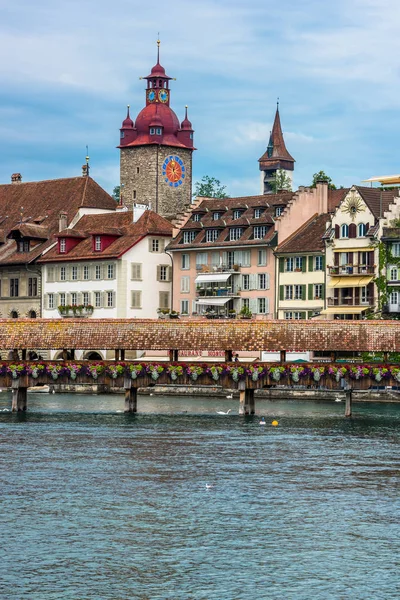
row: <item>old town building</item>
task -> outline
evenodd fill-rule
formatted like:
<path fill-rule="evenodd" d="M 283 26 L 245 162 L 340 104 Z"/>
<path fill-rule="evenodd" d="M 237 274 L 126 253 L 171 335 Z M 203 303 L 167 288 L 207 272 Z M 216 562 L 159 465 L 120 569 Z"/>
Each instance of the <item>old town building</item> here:
<path fill-rule="evenodd" d="M 145 106 L 137 116 L 135 121 L 131 118 L 129 110 L 120 130 L 120 186 L 121 202 L 130 207 L 136 202 L 146 205 L 159 214 L 168 218 L 175 218 L 177 214 L 181 213 L 190 205 L 192 197 L 192 156 L 194 148 L 192 123 L 189 121 L 186 106 L 184 118 L 180 124 L 177 116 L 170 106 L 170 83 L 172 78 L 168 76 L 159 61 L 159 41 L 158 44 L 157 63 L 146 77 Z"/>
<path fill-rule="evenodd" d="M 291 183 L 293 181 L 294 159 L 289 153 L 286 147 L 282 131 L 279 110 L 278 105 L 268 145 L 266 151 L 259 160 L 259 168 L 261 172 L 261 194 L 269 194 L 273 192 L 273 188 L 272 184 L 278 170 L 284 171 Z"/>

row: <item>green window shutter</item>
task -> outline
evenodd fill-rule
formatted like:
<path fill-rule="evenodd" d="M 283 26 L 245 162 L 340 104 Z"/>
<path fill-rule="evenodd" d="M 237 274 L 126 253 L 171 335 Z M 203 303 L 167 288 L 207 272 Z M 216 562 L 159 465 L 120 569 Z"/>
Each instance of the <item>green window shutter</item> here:
<path fill-rule="evenodd" d="M 321 299 L 325 299 L 325 284 L 322 284 L 321 287 Z"/>
<path fill-rule="evenodd" d="M 285 286 L 281 285 L 279 287 L 279 299 L 282 300 L 284 299 L 284 287 Z"/>
<path fill-rule="evenodd" d="M 322 270 L 325 270 L 325 255 L 323 255 L 322 258 Z"/>
<path fill-rule="evenodd" d="M 308 269 L 310 272 L 313 271 L 313 262 L 314 258 L 313 256 L 309 256 L 308 259 Z"/>
<path fill-rule="evenodd" d="M 302 312 L 300 313 L 301 319 L 306 319 L 307 317 L 306 312 Z"/>
<path fill-rule="evenodd" d="M 302 272 L 306 272 L 307 270 L 307 258 L 306 256 L 302 256 Z"/>
<path fill-rule="evenodd" d="M 308 311 L 307 316 L 308 320 L 309 319 L 312 317 L 313 313 L 313 311 Z"/>
<path fill-rule="evenodd" d="M 280 273 L 284 272 L 284 259 L 285 258 L 281 257 L 279 259 L 279 271 Z"/>
<path fill-rule="evenodd" d="M 308 284 L 308 299 L 311 300 L 313 299 L 313 284 Z"/>
<path fill-rule="evenodd" d="M 301 287 L 302 291 L 301 292 L 302 296 L 302 300 L 306 300 L 306 285 L 302 285 Z"/>

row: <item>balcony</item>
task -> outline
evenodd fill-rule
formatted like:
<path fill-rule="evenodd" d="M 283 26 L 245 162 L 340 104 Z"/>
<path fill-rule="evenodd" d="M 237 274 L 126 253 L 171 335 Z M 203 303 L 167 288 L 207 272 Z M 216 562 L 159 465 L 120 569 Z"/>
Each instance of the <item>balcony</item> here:
<path fill-rule="evenodd" d="M 239 273 L 241 267 L 242 266 L 238 264 L 230 265 L 209 266 L 204 264 L 196 264 L 196 272 L 211 273 L 209 274 L 218 273 L 223 273 L 232 274 Z"/>
<path fill-rule="evenodd" d="M 342 265 L 338 266 L 328 266 L 328 271 L 329 275 L 333 276 L 358 275 L 374 275 L 375 271 L 375 267 L 367 265 Z"/>
<path fill-rule="evenodd" d="M 374 305 L 374 298 L 366 298 L 356 299 L 352 296 L 343 296 L 335 298 L 329 297 L 327 298 L 328 307 L 332 307 L 334 306 L 339 307 L 344 306 L 342 307 L 351 306 L 364 306 L 366 307 Z"/>
<path fill-rule="evenodd" d="M 217 287 L 209 286 L 205 287 L 201 286 L 197 286 L 196 291 L 196 296 L 205 298 L 222 297 L 239 297 L 239 290 L 234 290 L 230 287 L 222 288 L 224 287 Z"/>

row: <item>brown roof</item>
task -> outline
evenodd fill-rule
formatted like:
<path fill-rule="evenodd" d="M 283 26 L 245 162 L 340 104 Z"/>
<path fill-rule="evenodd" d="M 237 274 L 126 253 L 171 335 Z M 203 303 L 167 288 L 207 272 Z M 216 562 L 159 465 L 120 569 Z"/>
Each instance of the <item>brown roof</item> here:
<path fill-rule="evenodd" d="M 381 239 L 385 241 L 396 240 L 400 239 L 400 227 L 384 227 L 383 230 L 382 237 Z"/>
<path fill-rule="evenodd" d="M 22 237 L 29 239 L 48 240 L 49 236 L 48 228 L 44 226 L 33 223 L 22 223 L 17 225 L 12 229 L 8 235 L 9 238 L 15 239 L 19 239 Z"/>
<path fill-rule="evenodd" d="M 285 207 L 294 196 L 294 192 L 283 192 L 278 194 L 273 194 L 243 197 L 218 199 L 214 198 L 204 198 L 192 213 L 201 215 L 199 221 L 188 220 L 180 230 L 179 234 L 169 244 L 168 249 L 187 249 L 197 247 L 203 248 L 217 246 L 239 246 L 243 244 L 250 245 L 270 244 L 274 239 L 274 220 L 275 208 L 280 206 Z M 267 225 L 267 234 L 262 240 L 252 239 L 253 227 L 259 225 Z M 239 240 L 233 241 L 226 240 L 229 236 L 229 229 L 233 227 L 243 227 L 244 231 Z M 221 229 L 218 239 L 213 242 L 205 242 L 206 229 Z M 193 242 L 189 244 L 182 244 L 183 231 L 199 231 Z M 260 218 L 254 218 L 254 208 L 265 208 Z M 236 208 L 243 211 L 238 219 L 233 219 L 233 212 Z M 213 220 L 213 212 L 221 212 L 221 219 Z"/>
<path fill-rule="evenodd" d="M 267 150 L 259 160 L 263 167 L 273 163 L 273 166 L 279 166 L 278 164 L 281 160 L 285 162 L 294 163 L 295 161 L 293 157 L 289 153 L 285 145 L 280 120 L 279 109 L 277 108 L 273 126 Z"/>
<path fill-rule="evenodd" d="M 328 210 L 329 212 L 333 212 L 339 205 L 345 197 L 348 192 L 350 188 L 343 188 L 339 189 L 335 189 L 337 190 L 329 189 L 328 190 Z"/>
<path fill-rule="evenodd" d="M 115 210 L 116 204 L 113 198 L 90 177 L 75 177 L 73 178 L 59 179 L 42 181 L 0 185 L 0 222 L 6 236 L 14 229 L 19 227 L 23 236 L 29 232 L 25 229 L 28 225 L 31 232 L 33 227 L 46 229 L 49 240 L 37 245 L 29 252 L 17 252 L 17 246 L 14 240 L 9 240 L 0 247 L 0 264 L 25 264 L 36 260 L 53 242 L 52 235 L 59 230 L 59 214 L 64 211 L 67 215 L 67 222 L 71 222 L 79 208 L 87 207 L 110 210 Z M 42 226 L 32 225 L 37 220 L 42 220 L 47 217 Z"/>
<path fill-rule="evenodd" d="M 322 238 L 326 230 L 326 223 L 330 221 L 330 214 L 324 214 L 320 215 L 316 214 L 293 233 L 277 247 L 276 252 L 281 253 L 308 252 L 324 252 L 325 246 Z"/>
<path fill-rule="evenodd" d="M 360 194 L 370 210 L 376 218 L 383 216 L 384 212 L 388 210 L 390 204 L 393 203 L 394 199 L 399 197 L 397 188 L 393 190 L 382 190 L 379 188 L 375 188 L 359 186 L 354 186 Z"/>
<path fill-rule="evenodd" d="M 87 231 L 87 236 L 66 254 L 60 254 L 55 246 L 40 259 L 39 263 L 64 261 L 112 258 L 118 258 L 147 235 L 172 236 L 172 224 L 161 216 L 150 210 L 146 210 L 137 222 L 133 223 L 133 211 L 118 212 L 106 214 L 86 215 L 80 219 L 76 226 L 79 232 Z M 95 231 L 97 235 L 110 230 L 111 227 L 113 231 L 119 230 L 120 236 L 101 252 L 93 250 L 92 236 L 89 232 Z"/>

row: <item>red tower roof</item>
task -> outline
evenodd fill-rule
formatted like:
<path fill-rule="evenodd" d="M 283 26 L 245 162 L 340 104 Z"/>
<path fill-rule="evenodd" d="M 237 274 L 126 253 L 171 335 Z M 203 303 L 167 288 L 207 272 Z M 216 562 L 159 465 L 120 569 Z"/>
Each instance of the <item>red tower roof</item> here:
<path fill-rule="evenodd" d="M 185 117 L 181 124 L 181 129 L 184 130 L 192 130 L 192 124 L 188 118 L 188 108 L 189 107 L 185 106 Z"/>
<path fill-rule="evenodd" d="M 128 104 L 127 109 L 127 115 L 122 124 L 122 129 L 133 128 L 134 128 L 134 123 L 130 117 L 130 107 Z"/>
<path fill-rule="evenodd" d="M 293 170 L 295 160 L 289 153 L 286 148 L 281 127 L 279 111 L 279 107 L 277 106 L 274 122 L 268 146 L 266 151 L 259 160 L 261 170 L 268 168 L 273 168 L 275 167 Z"/>

